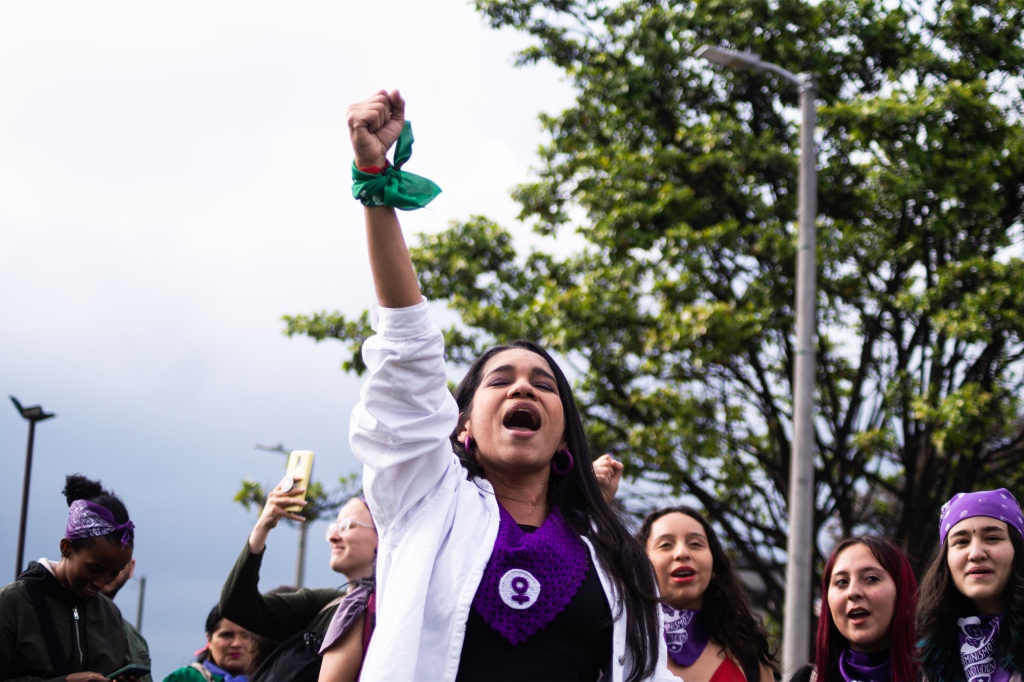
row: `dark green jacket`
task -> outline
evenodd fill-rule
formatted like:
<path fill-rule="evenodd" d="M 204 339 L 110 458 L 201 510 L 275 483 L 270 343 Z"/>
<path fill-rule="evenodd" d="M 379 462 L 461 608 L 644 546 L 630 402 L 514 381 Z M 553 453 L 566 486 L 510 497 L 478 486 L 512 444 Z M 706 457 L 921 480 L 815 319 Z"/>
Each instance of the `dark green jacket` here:
<path fill-rule="evenodd" d="M 101 594 L 89 599 L 81 599 L 62 586 L 47 568 L 33 561 L 16 581 L 0 589 L 0 681 L 33 679 L 38 680 L 64 679 L 54 668 L 29 590 L 40 590 L 51 615 L 64 659 L 67 673 L 89 671 L 106 675 L 129 663 L 128 645 L 122 625 L 121 614 L 113 602 Z"/>
<path fill-rule="evenodd" d="M 151 668 L 151 659 L 148 647 L 148 643 L 138 630 L 127 620 L 123 620 L 123 627 L 129 647 L 131 662 Z M 153 682 L 151 674 L 147 674 L 140 678 L 138 682 Z"/>
<path fill-rule="evenodd" d="M 208 670 L 203 668 L 202 663 L 194 663 L 190 665 L 183 667 L 171 672 L 168 676 L 164 678 L 163 682 L 222 682 L 223 676 L 214 674 Z"/>
<path fill-rule="evenodd" d="M 278 594 L 260 594 L 259 589 L 259 575 L 263 554 L 252 554 L 247 541 L 223 587 L 219 607 L 223 617 L 263 637 L 279 642 L 299 632 L 314 631 L 323 637 L 344 593 L 343 589 L 301 589 L 294 592 Z"/>

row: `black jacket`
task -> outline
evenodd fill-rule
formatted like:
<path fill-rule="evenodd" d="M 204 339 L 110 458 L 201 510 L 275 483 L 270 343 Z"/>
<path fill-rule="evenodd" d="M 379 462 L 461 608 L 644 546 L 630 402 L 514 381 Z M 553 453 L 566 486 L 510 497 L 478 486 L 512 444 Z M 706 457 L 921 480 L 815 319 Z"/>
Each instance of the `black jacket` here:
<path fill-rule="evenodd" d="M 0 589 L 0 681 L 28 679 L 62 679 L 66 673 L 89 671 L 107 675 L 130 662 L 129 651 L 120 613 L 111 600 L 101 594 L 89 599 L 81 599 L 62 586 L 50 570 L 35 561 L 13 582 Z M 32 590 L 42 597 L 49 611 L 64 659 L 64 671 L 57 670 L 52 663 L 42 625 L 33 602 Z"/>

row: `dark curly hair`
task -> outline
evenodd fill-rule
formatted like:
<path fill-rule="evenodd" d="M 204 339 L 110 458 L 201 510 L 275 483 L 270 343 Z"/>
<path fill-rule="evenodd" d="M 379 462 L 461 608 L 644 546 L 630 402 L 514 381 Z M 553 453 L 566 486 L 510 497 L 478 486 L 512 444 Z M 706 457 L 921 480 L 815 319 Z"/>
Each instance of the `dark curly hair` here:
<path fill-rule="evenodd" d="M 556 362 L 542 347 L 528 340 L 518 340 L 509 344 L 492 347 L 475 360 L 456 390 L 455 397 L 460 413 L 459 420 L 451 438 L 454 451 L 471 477 L 484 478 L 484 472 L 471 448 L 469 452 L 457 438 L 470 414 L 474 397 L 481 382 L 485 365 L 497 354 L 510 349 L 523 349 L 533 352 L 545 360 L 555 378 L 565 420 L 564 440 L 577 465 L 564 475 L 552 474 L 547 490 L 547 503 L 560 509 L 567 524 L 571 529 L 591 542 L 601 563 L 607 570 L 626 611 L 627 625 L 627 645 L 635 661 L 627 679 L 632 680 L 650 677 L 659 664 L 658 655 L 661 634 L 657 609 L 657 591 L 655 577 L 643 549 L 629 533 L 622 520 L 603 498 L 591 463 L 592 457 L 570 384 Z"/>
<path fill-rule="evenodd" d="M 115 494 L 104 489 L 99 481 L 93 481 L 80 474 L 66 475 L 65 487 L 62 492 L 69 506 L 77 500 L 85 500 L 99 505 L 110 511 L 118 524 L 123 524 L 129 520 L 129 514 L 124 504 Z M 72 550 L 87 546 L 99 539 L 97 537 L 69 540 Z M 123 534 L 122 531 L 114 531 L 102 537 L 119 545 Z M 128 545 L 133 545 L 133 540 Z"/>
<path fill-rule="evenodd" d="M 921 582 L 917 615 L 917 630 L 919 638 L 918 655 L 922 672 L 933 682 L 944 682 L 964 679 L 964 672 L 959 654 L 960 648 L 957 633 L 957 619 L 976 613 L 972 602 L 959 591 L 951 576 L 947 560 L 949 545 L 946 537 Z M 994 649 L 994 656 L 999 665 L 1013 672 L 1024 673 L 1024 539 L 1016 528 L 1007 523 L 1008 532 L 1014 551 L 1011 574 L 1006 588 L 1003 618 Z"/>
<path fill-rule="evenodd" d="M 690 517 L 699 522 L 706 534 L 713 561 L 714 576 L 703 595 L 703 611 L 710 614 L 711 638 L 742 663 L 754 661 L 771 669 L 774 675 L 779 672 L 775 653 L 770 646 L 768 634 L 760 617 L 752 611 L 748 592 L 733 569 L 731 561 L 713 528 L 697 510 L 687 506 L 676 506 L 656 510 L 646 516 L 636 536 L 646 549 L 654 522 L 668 514 L 679 513 Z"/>

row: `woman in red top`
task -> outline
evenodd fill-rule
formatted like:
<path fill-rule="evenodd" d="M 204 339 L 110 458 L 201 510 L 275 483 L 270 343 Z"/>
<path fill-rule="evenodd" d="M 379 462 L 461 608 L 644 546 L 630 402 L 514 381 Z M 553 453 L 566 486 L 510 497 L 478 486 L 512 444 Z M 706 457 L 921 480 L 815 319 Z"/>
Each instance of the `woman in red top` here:
<path fill-rule="evenodd" d="M 710 524 L 693 508 L 680 506 L 656 511 L 647 516 L 638 534 L 655 569 L 663 602 L 664 635 L 669 653 L 668 667 L 673 674 L 687 682 L 773 682 L 777 667 L 764 626 L 749 606 L 749 598 Z"/>

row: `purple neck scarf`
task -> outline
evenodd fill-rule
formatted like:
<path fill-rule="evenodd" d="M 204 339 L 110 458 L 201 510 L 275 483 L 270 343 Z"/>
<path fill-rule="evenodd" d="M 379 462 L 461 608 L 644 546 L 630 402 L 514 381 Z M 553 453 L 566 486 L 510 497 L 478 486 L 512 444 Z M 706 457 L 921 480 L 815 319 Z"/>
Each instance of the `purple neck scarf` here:
<path fill-rule="evenodd" d="M 1009 671 L 997 665 L 994 656 L 994 643 L 998 637 L 1002 616 L 982 616 L 961 617 L 957 622 L 961 661 L 967 682 L 1009 682 L 1011 675 Z"/>
<path fill-rule="evenodd" d="M 694 664 L 703 652 L 710 640 L 710 634 L 707 617 L 702 610 L 678 610 L 666 604 L 662 604 L 661 608 L 663 615 L 663 634 L 667 647 L 669 655 L 676 664 L 683 667 L 688 667 Z"/>
<path fill-rule="evenodd" d="M 853 651 L 849 648 L 845 648 L 840 652 L 839 663 L 839 668 L 842 678 L 847 682 L 892 682 L 893 676 L 890 651 L 886 650 L 882 652 L 869 653 Z"/>
<path fill-rule="evenodd" d="M 247 674 L 233 675 L 222 669 L 214 663 L 208 658 L 202 662 L 202 665 L 213 674 L 222 677 L 223 682 L 248 682 Z"/>
<path fill-rule="evenodd" d="M 588 569 L 588 553 L 582 541 L 565 523 L 558 508 L 554 506 L 542 525 L 532 534 L 520 528 L 508 512 L 499 504 L 500 523 L 496 542 L 473 601 L 473 606 L 488 625 L 514 645 L 521 643 L 550 623 L 570 602 L 583 581 Z"/>
<path fill-rule="evenodd" d="M 113 532 L 122 531 L 120 541 L 123 549 L 132 543 L 134 538 L 134 525 L 130 519 L 122 524 L 117 524 L 111 511 L 101 505 L 85 500 L 75 500 L 70 506 L 65 538 L 72 540 L 102 536 Z"/>

